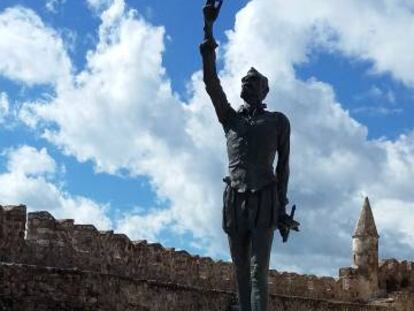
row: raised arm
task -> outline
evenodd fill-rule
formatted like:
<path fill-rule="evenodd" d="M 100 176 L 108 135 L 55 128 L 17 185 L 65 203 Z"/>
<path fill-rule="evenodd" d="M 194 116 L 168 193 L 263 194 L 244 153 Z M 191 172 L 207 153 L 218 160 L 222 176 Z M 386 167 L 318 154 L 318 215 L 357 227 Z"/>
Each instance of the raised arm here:
<path fill-rule="evenodd" d="M 204 24 L 204 40 L 200 46 L 200 51 L 202 56 L 203 66 L 203 78 L 206 86 L 206 90 L 210 97 L 214 106 L 218 119 L 223 125 L 229 120 L 230 116 L 235 114 L 235 112 L 228 102 L 217 75 L 216 68 L 216 55 L 215 50 L 218 45 L 215 40 L 213 34 L 213 25 L 218 16 L 222 2 L 223 1 L 207 0 L 206 4 L 203 9 L 205 26 Z"/>

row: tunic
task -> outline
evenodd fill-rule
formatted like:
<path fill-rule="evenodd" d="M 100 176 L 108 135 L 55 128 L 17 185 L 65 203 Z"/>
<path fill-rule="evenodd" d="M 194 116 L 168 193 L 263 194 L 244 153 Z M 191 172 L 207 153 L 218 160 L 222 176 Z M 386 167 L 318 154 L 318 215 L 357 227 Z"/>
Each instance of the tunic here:
<path fill-rule="evenodd" d="M 284 209 L 288 202 L 286 194 L 289 176 L 290 130 L 289 119 L 281 112 L 270 112 L 265 109 L 266 105 L 261 105 L 251 111 L 244 105 L 236 112 L 228 102 L 217 75 L 215 65 L 215 49 L 217 45 L 213 42 L 207 41 L 200 46 L 203 57 L 203 68 L 206 90 L 212 101 L 219 121 L 223 127 L 227 143 L 227 147 L 229 176 L 224 178 L 226 185 L 223 196 L 223 228 L 226 233 L 236 232 L 240 221 L 246 222 L 249 227 L 255 226 L 276 228 L 279 214 L 284 213 Z M 273 163 L 277 153 L 277 165 L 275 170 L 273 167 Z"/>

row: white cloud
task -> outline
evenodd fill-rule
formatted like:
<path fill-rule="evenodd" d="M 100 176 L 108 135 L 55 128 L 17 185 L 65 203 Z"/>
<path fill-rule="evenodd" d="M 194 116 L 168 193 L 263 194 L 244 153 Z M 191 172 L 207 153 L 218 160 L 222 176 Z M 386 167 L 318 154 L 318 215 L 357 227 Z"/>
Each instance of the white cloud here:
<path fill-rule="evenodd" d="M 370 100 L 375 101 L 382 100 L 387 101 L 390 103 L 394 103 L 395 101 L 395 96 L 392 90 L 386 90 L 376 85 L 372 85 L 367 91 L 361 93 L 354 96 L 357 101 Z"/>
<path fill-rule="evenodd" d="M 405 33 L 404 37 L 414 37 L 414 32 L 406 32 L 411 28 L 413 13 L 396 3 L 381 1 L 349 1 L 338 4 L 331 1 L 314 1 L 310 3 L 303 1 L 258 0 L 250 2 L 238 15 L 235 30 L 229 33 L 230 41 L 226 50 L 225 82 L 229 85 L 235 85 L 242 74 L 252 65 L 256 66 L 269 76 L 272 82 L 268 101 L 270 108 L 285 111 L 291 119 L 293 129 L 292 142 L 292 173 L 290 196 L 293 202 L 299 203 L 298 217 L 302 220 L 303 233 L 292 237 L 294 242 L 282 251 L 275 251 L 274 265 L 295 265 L 296 270 L 315 271 L 322 261 L 333 275 L 339 263 L 346 264 L 350 261 L 350 248 L 344 248 L 349 242 L 354 224 L 357 219 L 362 202 L 361 192 L 370 195 L 380 206 L 382 201 L 391 198 L 397 199 L 392 208 L 397 217 L 407 217 L 407 202 L 414 202 L 414 198 L 405 183 L 413 176 L 411 139 L 402 135 L 397 141 L 368 141 L 366 128 L 352 119 L 336 100 L 334 90 L 328 85 L 313 79 L 304 82 L 296 80 L 294 66 L 308 60 L 316 48 L 344 54 L 345 56 L 372 62 L 374 71 L 378 73 L 389 73 L 398 80 L 412 86 L 414 75 L 405 69 L 412 67 L 414 60 L 411 55 L 400 59 L 389 57 L 385 52 L 391 49 L 398 54 L 406 54 L 406 41 L 394 33 Z M 399 231 L 401 241 L 383 239 L 384 245 L 397 244 L 412 237 L 406 229 Z M 236 100 L 237 89 L 231 93 L 231 101 Z M 383 229 L 389 232 L 392 226 Z M 408 221 L 412 223 L 414 219 L 410 217 Z"/>
<path fill-rule="evenodd" d="M 410 43 L 414 36 L 412 32 L 407 30 L 413 28 L 412 10 L 407 9 L 407 5 L 400 1 L 375 0 L 363 1 L 352 0 L 344 2 L 320 0 L 309 2 L 298 0 L 294 1 L 272 0 L 258 0 L 249 2 L 246 8 L 237 17 L 240 22 L 236 23 L 236 30 L 238 34 L 234 39 L 239 43 L 229 50 L 228 57 L 232 59 L 231 63 L 247 66 L 246 61 L 257 59 L 261 51 L 270 43 L 277 45 L 277 50 L 267 54 L 266 60 L 261 60 L 267 64 L 278 65 L 280 74 L 286 71 L 291 72 L 291 65 L 307 61 L 313 47 L 319 47 L 351 57 L 372 62 L 372 71 L 378 73 L 389 73 L 395 78 L 409 85 L 414 83 L 414 73 L 410 70 L 414 63 L 414 56 L 407 52 L 410 48 Z M 254 46 L 252 54 L 248 56 L 243 52 Z M 396 53 L 400 56 L 395 58 Z"/>
<path fill-rule="evenodd" d="M 185 123 L 187 114 L 184 106 L 172 92 L 170 84 L 165 75 L 162 60 L 164 28 L 149 25 L 133 11 L 123 11 L 123 3 L 118 1 L 102 13 L 102 23 L 99 30 L 99 42 L 96 50 L 87 52 L 87 68 L 75 77 L 76 83 L 60 89 L 56 98 L 47 104 L 35 103 L 26 104 L 21 114 L 28 125 L 35 126 L 37 121 L 57 123 L 58 127 L 56 131 L 46 129 L 43 136 L 62 147 L 66 153 L 75 155 L 80 161 L 94 160 L 98 171 L 116 173 L 125 168 L 133 175 L 144 175 L 148 176 L 159 197 L 170 200 L 172 207 L 170 223 L 179 222 L 177 229 L 182 231 L 190 229 L 199 237 L 217 235 L 219 221 L 216 225 L 216 230 L 211 231 L 211 224 L 220 214 L 215 204 L 216 200 L 210 196 L 212 188 L 216 194 L 220 184 L 211 183 L 211 175 L 215 179 L 223 170 L 223 166 L 214 166 L 216 162 L 208 160 L 211 154 L 206 150 L 192 145 L 191 137 L 186 133 Z M 154 226 L 155 232 L 147 234 L 154 236 L 160 227 Z M 157 220 L 147 217 L 148 222 Z M 138 216 L 131 218 L 136 220 Z"/>
<path fill-rule="evenodd" d="M 54 30 L 44 25 L 39 16 L 35 14 L 32 10 L 21 7 L 6 8 L 0 15 L 0 60 L 0 74 L 10 79 L 20 81 L 29 85 L 38 84 L 50 84 L 67 83 L 70 77 L 71 63 L 64 48 L 62 40 Z"/>
<path fill-rule="evenodd" d="M 47 0 L 45 4 L 46 9 L 50 12 L 53 13 L 57 13 L 58 11 L 58 7 L 62 5 L 67 1 L 65 0 Z"/>
<path fill-rule="evenodd" d="M 371 106 L 359 106 L 359 107 L 352 110 L 353 113 L 361 113 L 371 115 L 388 115 L 399 114 L 403 112 L 403 108 L 396 108 L 381 106 L 375 106 L 369 105 Z"/>
<path fill-rule="evenodd" d="M 89 7 L 93 10 L 97 12 L 101 12 L 106 9 L 112 4 L 116 1 L 121 2 L 117 0 L 86 0 L 87 3 Z"/>
<path fill-rule="evenodd" d="M 50 175 L 56 174 L 56 164 L 54 160 L 44 148 L 40 150 L 25 145 L 15 149 L 7 150 L 2 156 L 6 156 L 7 164 L 7 170 L 0 174 L 0 204 L 4 205 L 27 204 L 29 211 L 46 210 L 50 212 L 57 218 L 73 218 L 78 223 L 90 223 L 95 225 L 101 229 L 107 229 L 112 227 L 112 223 L 106 213 L 110 206 L 99 204 L 90 199 L 80 196 L 73 196 L 66 192 L 49 180 Z"/>
<path fill-rule="evenodd" d="M 389 115 L 402 113 L 403 109 L 397 106 L 396 100 L 394 92 L 390 89 L 386 90 L 381 88 L 376 85 L 372 85 L 367 91 L 361 93 L 354 96 L 355 101 L 359 103 L 357 107 L 352 109 L 352 113 L 360 113 L 372 115 Z"/>
<path fill-rule="evenodd" d="M 5 92 L 1 92 L 0 95 L 0 124 L 2 124 L 5 120 L 9 113 L 9 103 L 8 96 Z"/>
<path fill-rule="evenodd" d="M 127 213 L 122 217 L 117 220 L 116 229 L 119 232 L 126 234 L 130 237 L 135 237 L 138 239 L 143 239 L 147 240 L 151 242 L 158 242 L 157 234 L 159 233 L 168 226 L 171 225 L 171 210 L 168 209 L 164 210 L 160 210 L 148 211 L 144 213 L 132 213 L 134 214 Z"/>
<path fill-rule="evenodd" d="M 223 56 L 225 68 L 222 74 L 223 84 L 232 103 L 239 103 L 240 78 L 252 64 L 271 79 L 271 92 L 267 101 L 270 109 L 283 111 L 290 117 L 292 126 L 292 173 L 289 196 L 292 202 L 298 204 L 298 216 L 302 224 L 302 232 L 291 236 L 292 242 L 282 247 L 276 238 L 272 264 L 278 269 L 289 268 L 299 271 L 336 274 L 337 266 L 349 264 L 351 259 L 350 238 L 362 204 L 364 194 L 371 196 L 374 212 L 381 227 L 384 245 L 405 243 L 413 236 L 407 224 L 399 231 L 400 241 L 391 240 L 391 231 L 400 217 L 407 217 L 406 224 L 414 221 L 408 212 L 414 199 L 409 185 L 414 176 L 413 135 L 402 136 L 396 141 L 367 139 L 367 128 L 354 120 L 335 98 L 335 90 L 329 85 L 313 78 L 307 81 L 297 79 L 294 66 L 309 60 L 316 47 L 354 59 L 367 60 L 373 63 L 372 72 L 388 74 L 410 86 L 414 81 L 412 57 L 407 45 L 414 33 L 406 30 L 412 28 L 412 15 L 403 2 L 375 1 L 349 1 L 341 3 L 324 0 L 310 1 L 252 0 L 237 16 L 235 30 L 228 33 L 229 39 Z M 114 1 L 101 15 L 102 23 L 99 30 L 99 42 L 96 49 L 87 53 L 87 68 L 57 91 L 57 96 L 48 103 L 28 103 L 22 111 L 29 125 L 44 128 L 44 137 L 81 161 L 94 160 L 97 170 L 115 174 L 124 168 L 132 175 L 144 175 L 148 177 L 158 197 L 165 200 L 164 209 L 141 213 L 127 212 L 116 225 L 138 239 L 141 234 L 155 240 L 166 226 L 179 233 L 190 232 L 210 254 L 223 256 L 227 254 L 226 239 L 220 228 L 222 177 L 225 171 L 224 137 L 205 92 L 199 72 L 194 75 L 191 82 L 193 96 L 187 105 L 179 101 L 173 93 L 162 64 L 164 28 L 151 26 L 135 12 L 125 9 L 124 1 Z M 385 221 L 384 216 L 392 209 L 396 216 Z M 391 48 L 394 54 L 403 55 L 400 59 L 389 56 Z"/>
<path fill-rule="evenodd" d="M 42 148 L 40 151 L 32 147 L 28 146 L 23 146 L 18 149 L 8 152 L 8 162 L 7 167 L 8 171 L 13 172 L 17 174 L 30 175 L 36 176 L 37 175 L 51 174 L 55 173 L 56 169 L 56 163 L 50 156 L 45 148 Z"/>

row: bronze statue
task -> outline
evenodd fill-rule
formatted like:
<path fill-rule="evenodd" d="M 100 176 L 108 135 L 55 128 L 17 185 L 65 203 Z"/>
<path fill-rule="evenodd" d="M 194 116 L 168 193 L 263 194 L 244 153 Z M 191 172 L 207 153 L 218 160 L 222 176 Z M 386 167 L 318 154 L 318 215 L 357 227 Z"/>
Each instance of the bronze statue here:
<path fill-rule="evenodd" d="M 279 112 L 268 112 L 263 101 L 269 92 L 268 79 L 254 68 L 250 69 L 242 80 L 241 97 L 245 103 L 236 111 L 231 107 L 221 86 L 216 70 L 216 56 L 215 51 L 217 44 L 213 35 L 213 25 L 219 14 L 223 0 L 208 0 L 203 9 L 205 25 L 204 30 L 204 40 L 200 46 L 203 63 L 203 76 L 207 91 L 213 104 L 219 121 L 222 125 L 225 133 L 229 163 L 229 175 L 223 179 L 226 184 L 223 197 L 223 228 L 228 236 L 231 255 L 235 269 L 240 307 L 240 311 L 266 311 L 268 303 L 268 279 L 269 262 L 274 230 L 278 228 L 285 242 L 290 229 L 298 230 L 299 223 L 293 220 L 294 207 L 290 216 L 286 214 L 288 180 L 289 176 L 290 123 L 287 117 Z M 272 169 L 276 154 L 278 154 L 276 170 Z"/>

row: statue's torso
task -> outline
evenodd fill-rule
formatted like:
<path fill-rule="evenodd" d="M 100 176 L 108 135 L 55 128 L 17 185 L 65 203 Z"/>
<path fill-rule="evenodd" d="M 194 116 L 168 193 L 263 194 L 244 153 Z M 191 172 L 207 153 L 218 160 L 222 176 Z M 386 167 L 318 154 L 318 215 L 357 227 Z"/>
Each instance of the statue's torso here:
<path fill-rule="evenodd" d="M 273 165 L 278 144 L 278 136 L 280 124 L 280 113 L 276 112 L 269 112 L 264 110 L 259 113 L 250 115 L 240 110 L 224 128 L 226 134 L 229 165 L 229 171 L 231 186 L 238 189 L 241 193 L 247 190 L 258 190 L 275 180 Z"/>

